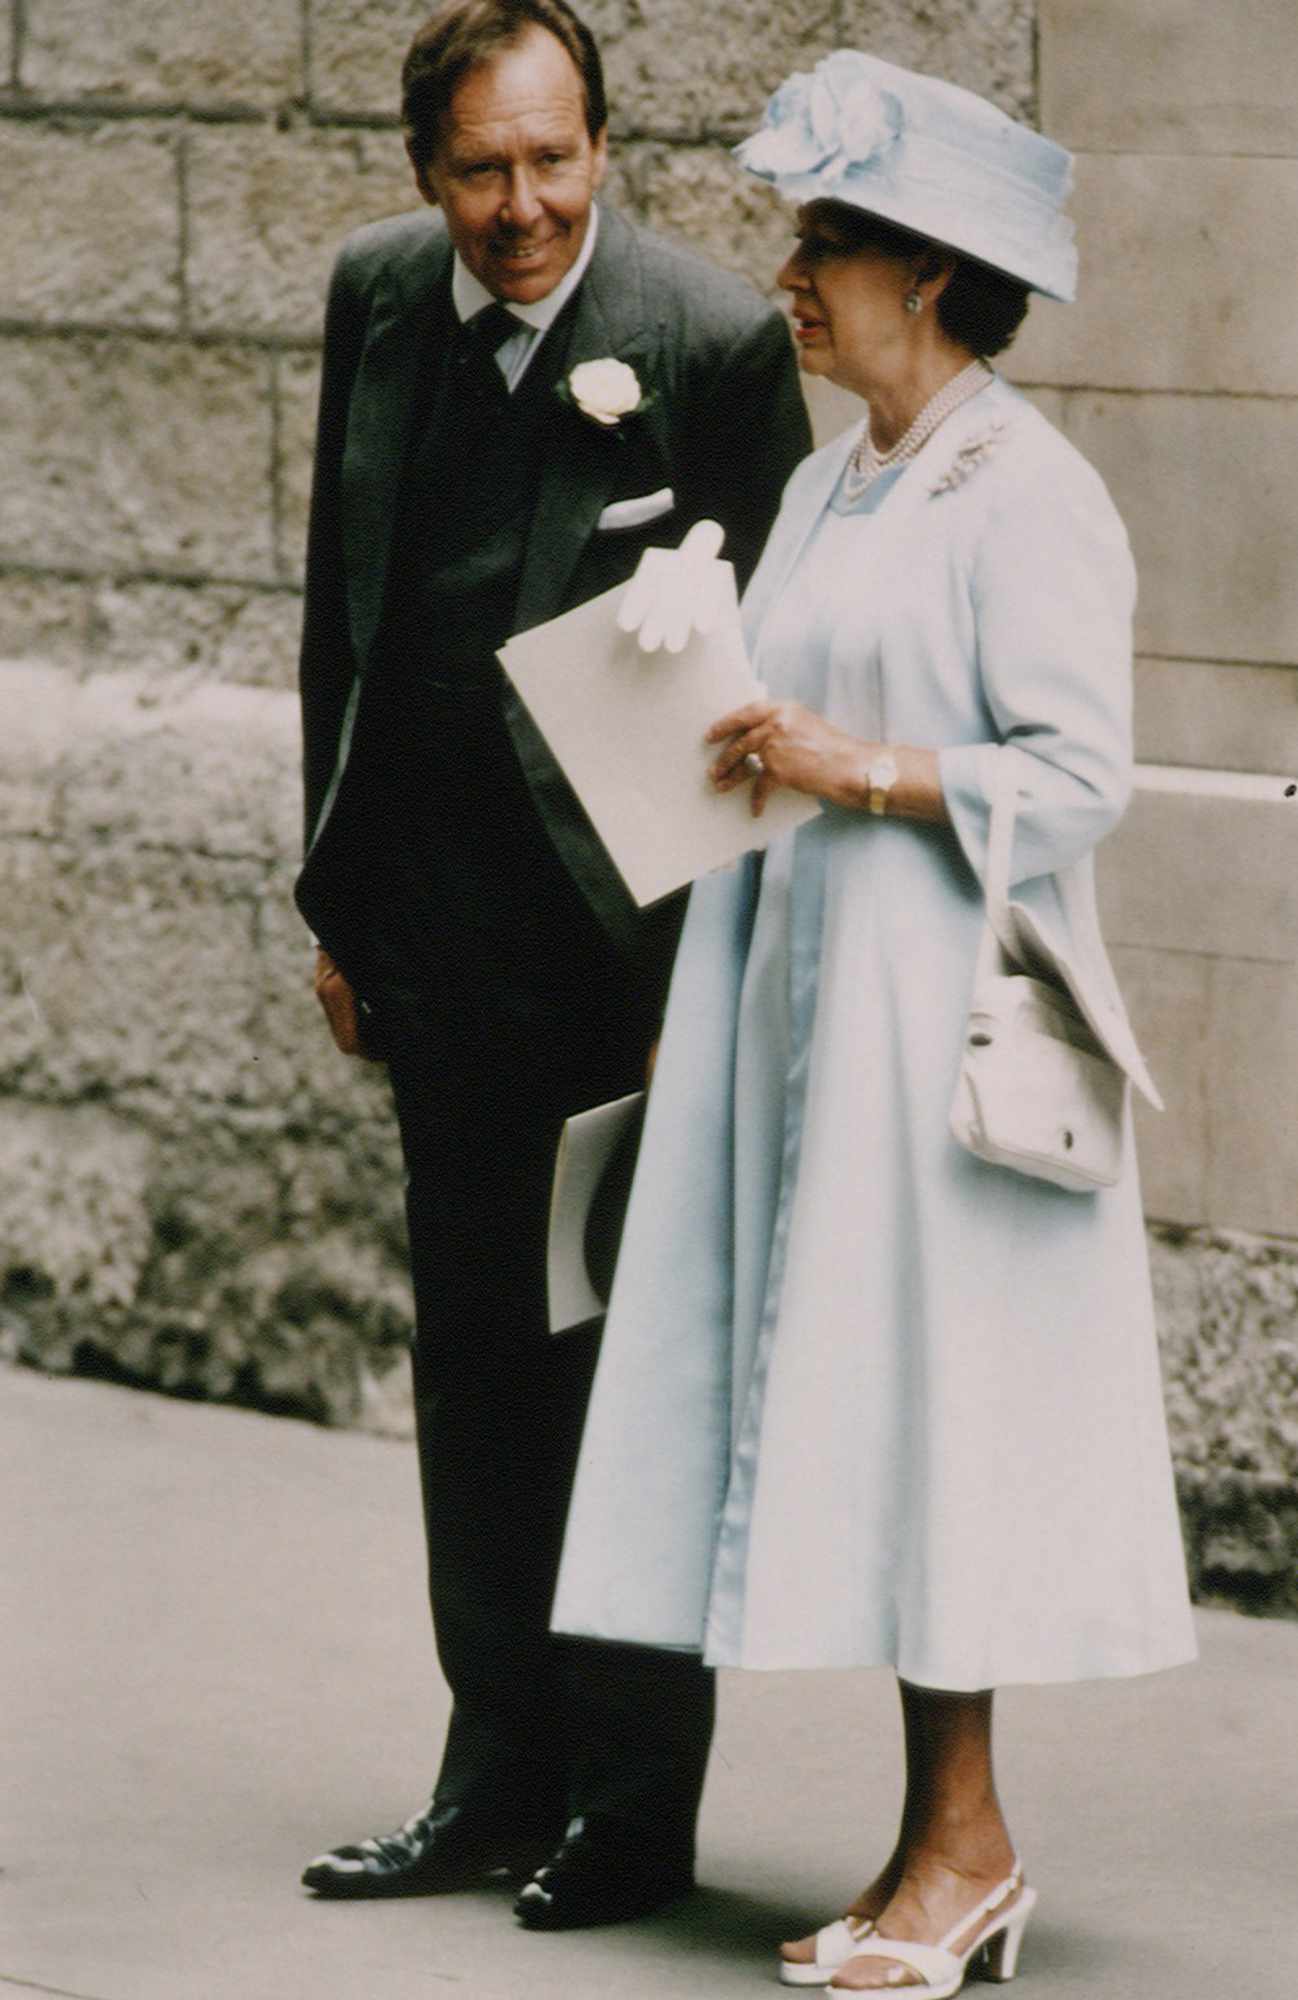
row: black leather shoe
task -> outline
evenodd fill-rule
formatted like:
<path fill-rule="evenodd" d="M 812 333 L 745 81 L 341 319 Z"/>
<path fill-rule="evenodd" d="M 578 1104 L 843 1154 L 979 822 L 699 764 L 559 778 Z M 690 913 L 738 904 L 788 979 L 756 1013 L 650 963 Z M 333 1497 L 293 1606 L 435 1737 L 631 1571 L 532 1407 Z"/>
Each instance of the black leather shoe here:
<path fill-rule="evenodd" d="M 392 1833 L 339 1847 L 312 1860 L 301 1877 L 303 1885 L 323 1898 L 366 1898 L 439 1893 L 471 1886 L 499 1870 L 525 1877 L 548 1850 L 553 1838 L 504 1822 L 499 1814 L 457 1805 L 437 1808 L 433 1801 Z"/>
<path fill-rule="evenodd" d="M 643 1833 L 611 1819 L 574 1819 L 560 1847 L 523 1888 L 514 1906 L 514 1915 L 530 1930 L 556 1930 L 621 1922 L 650 1914 L 688 1892 L 695 1884 L 690 1852 L 646 1851 Z"/>

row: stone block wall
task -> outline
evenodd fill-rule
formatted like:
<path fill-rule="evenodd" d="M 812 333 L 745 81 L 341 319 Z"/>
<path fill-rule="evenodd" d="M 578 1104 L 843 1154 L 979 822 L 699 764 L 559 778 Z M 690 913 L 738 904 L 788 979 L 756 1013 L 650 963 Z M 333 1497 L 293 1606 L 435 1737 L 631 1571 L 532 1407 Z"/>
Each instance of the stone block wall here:
<path fill-rule="evenodd" d="M 322 303 L 332 252 L 348 229 L 413 201 L 395 118 L 398 60 L 425 0 L 0 1 L 0 896 L 0 1350 L 52 1368 L 90 1367 L 160 1387 L 400 1431 L 408 1424 L 399 1166 L 380 1079 L 329 1049 L 308 991 L 305 939 L 289 899 L 297 839 L 295 651 Z M 1142 1131 L 1175 1440 L 1195 1566 L 1208 1588 L 1297 1609 L 1298 1451 L 1292 1322 L 1298 1258 L 1298 1092 L 1294 829 L 1278 780 L 1298 767 L 1295 454 L 1298 375 L 1291 292 L 1298 223 L 1297 18 L 1288 0 L 1252 0 L 1227 15 L 1181 0 L 729 0 L 587 0 L 607 58 L 615 143 L 610 193 L 631 211 L 769 286 L 788 240 L 774 197 L 737 179 L 725 155 L 784 72 L 851 42 L 951 77 L 1044 124 L 1078 152 L 1084 298 L 1073 311 L 1037 305 L 1012 370 L 1106 473 L 1131 524 L 1142 571 L 1138 727 L 1147 783 L 1105 860 L 1108 915 L 1128 990 L 1171 1109 Z M 831 391 L 814 404 L 822 436 L 860 409 Z"/>
<path fill-rule="evenodd" d="M 1141 768 L 1133 809 L 1100 857 L 1105 924 L 1140 1036 L 1168 1104 L 1163 1116 L 1137 1111 L 1171 1419 L 1191 1556 L 1202 1584 L 1263 1608 L 1298 1607 L 1298 800 L 1285 792 L 1298 775 L 1298 216 L 1298 14 L 1287 0 L 1250 0 L 1224 11 L 1186 0 L 1040 0 L 1041 122 L 1076 153 L 1082 288 L 1075 308 L 1036 303 L 1011 366 L 1104 474 L 1128 523 L 1138 563 L 1136 729 Z"/>

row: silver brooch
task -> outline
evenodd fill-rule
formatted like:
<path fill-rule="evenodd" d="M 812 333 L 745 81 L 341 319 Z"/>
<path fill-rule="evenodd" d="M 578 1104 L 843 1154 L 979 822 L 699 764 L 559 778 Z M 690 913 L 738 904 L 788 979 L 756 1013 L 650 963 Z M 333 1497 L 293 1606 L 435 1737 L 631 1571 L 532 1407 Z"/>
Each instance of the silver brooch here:
<path fill-rule="evenodd" d="M 1000 417 L 963 444 L 943 473 L 930 487 L 930 495 L 935 496 L 956 489 L 983 463 L 1003 438 L 1009 427 L 1006 419 Z"/>

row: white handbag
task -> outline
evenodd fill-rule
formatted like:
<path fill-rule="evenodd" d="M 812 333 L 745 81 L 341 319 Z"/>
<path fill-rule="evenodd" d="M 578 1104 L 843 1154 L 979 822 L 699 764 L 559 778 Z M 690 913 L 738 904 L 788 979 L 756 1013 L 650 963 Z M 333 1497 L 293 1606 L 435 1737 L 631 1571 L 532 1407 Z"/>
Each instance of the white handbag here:
<path fill-rule="evenodd" d="M 1122 1171 L 1129 1081 L 1090 1029 L 1063 980 L 1033 975 L 1014 925 L 1008 899 L 1009 863 L 1016 812 L 1015 789 L 1003 760 L 992 805 L 985 884 L 985 914 L 966 1035 L 950 1119 L 954 1137 L 980 1159 L 1081 1193 L 1115 1185 Z M 1036 963 L 1035 972 L 1056 970 Z"/>

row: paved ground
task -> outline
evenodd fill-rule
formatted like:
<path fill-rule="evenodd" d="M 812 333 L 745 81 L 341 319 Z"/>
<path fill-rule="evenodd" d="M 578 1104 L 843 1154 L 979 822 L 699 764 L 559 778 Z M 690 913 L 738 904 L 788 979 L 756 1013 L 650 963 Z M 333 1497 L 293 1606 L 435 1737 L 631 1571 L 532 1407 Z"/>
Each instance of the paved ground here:
<path fill-rule="evenodd" d="M 326 1843 L 398 1822 L 428 1788 L 446 1704 L 424 1636 L 414 1463 L 409 1448 L 287 1422 L 0 1370 L 0 1696 L 5 1770 L 0 1808 L 0 1996 L 33 1991 L 90 2000 L 415 2000 L 458 1988 L 480 2000 L 772 1994 L 772 1944 L 840 1906 L 886 1847 L 898 1788 L 894 1698 L 887 1674 L 728 1676 L 702 1837 L 703 1891 L 672 1914 L 619 1930 L 534 1938 L 513 1926 L 504 1890 L 375 1906 L 316 1905 L 295 1886 L 301 1862 Z M 1043 1905 L 1020 1962 L 1024 2000 L 1285 1995 L 1298 1985 L 1298 1627 L 1203 1614 L 1201 1666 L 1138 1684 L 1008 1692 L 1002 1703 L 1004 1791 Z"/>

